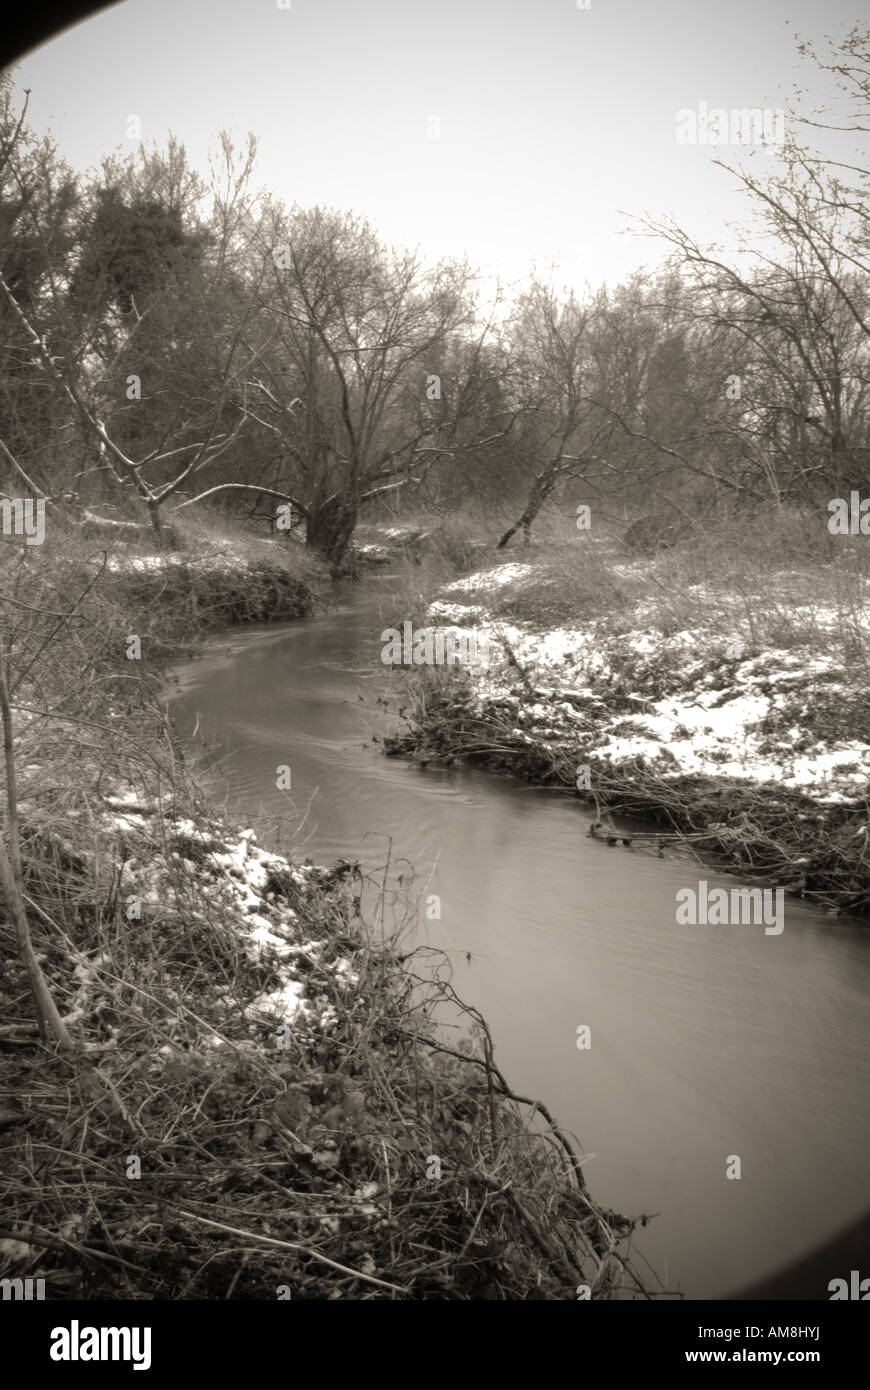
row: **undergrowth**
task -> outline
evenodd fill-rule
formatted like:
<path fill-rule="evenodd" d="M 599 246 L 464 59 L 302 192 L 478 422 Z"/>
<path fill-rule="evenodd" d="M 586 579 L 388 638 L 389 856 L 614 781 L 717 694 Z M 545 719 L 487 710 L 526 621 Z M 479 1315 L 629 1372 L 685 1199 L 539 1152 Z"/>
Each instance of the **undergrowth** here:
<path fill-rule="evenodd" d="M 12 705 L 17 794 L 6 799 L 1 833 L 20 827 L 23 899 L 37 956 L 72 1043 L 68 1050 L 40 1035 L 10 921 L 0 921 L 0 1202 L 0 1278 L 44 1278 L 50 1299 L 576 1299 L 580 1285 L 595 1298 L 650 1296 L 630 1262 L 632 1221 L 597 1207 L 587 1191 L 578 1146 L 538 1102 L 515 1096 L 496 1065 L 485 1021 L 456 998 L 447 960 L 403 940 L 403 912 L 385 934 L 386 901 L 364 907 L 368 889 L 355 865 L 320 870 L 263 852 L 252 836 L 216 822 L 191 782 L 160 697 L 164 657 L 215 624 L 308 612 L 318 575 L 226 544 L 222 554 L 167 556 L 109 554 L 76 539 L 36 555 L 11 546 L 0 589 L 0 631 Z"/>

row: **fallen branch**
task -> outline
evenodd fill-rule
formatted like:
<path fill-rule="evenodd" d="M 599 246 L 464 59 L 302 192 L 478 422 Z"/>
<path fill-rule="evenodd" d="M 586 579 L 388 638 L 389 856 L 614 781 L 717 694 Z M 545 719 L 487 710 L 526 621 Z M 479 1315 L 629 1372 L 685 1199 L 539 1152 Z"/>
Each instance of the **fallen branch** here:
<path fill-rule="evenodd" d="M 254 1232 L 246 1231 L 213 1221 L 194 1213 L 178 1208 L 179 1214 L 187 1218 L 234 1235 L 253 1240 L 278 1248 L 296 1251 L 354 1278 L 398 1293 L 407 1294 L 408 1290 L 400 1286 L 376 1278 L 332 1260 L 316 1251 L 301 1245 L 276 1239 Z"/>

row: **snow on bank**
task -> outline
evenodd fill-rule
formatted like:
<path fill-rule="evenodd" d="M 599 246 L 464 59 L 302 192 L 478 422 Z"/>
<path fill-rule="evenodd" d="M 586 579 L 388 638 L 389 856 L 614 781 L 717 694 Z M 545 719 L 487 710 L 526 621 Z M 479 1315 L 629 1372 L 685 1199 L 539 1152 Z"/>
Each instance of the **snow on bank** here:
<path fill-rule="evenodd" d="M 507 562 L 492 569 L 461 578 L 444 587 L 441 592 L 447 594 L 467 592 L 491 592 L 521 581 L 535 573 L 535 566 L 527 563 Z"/>
<path fill-rule="evenodd" d="M 253 1023 L 303 1026 L 314 1031 L 327 1031 L 337 1023 L 335 1008 L 324 993 L 313 988 L 313 977 L 326 977 L 346 988 L 358 983 L 351 959 L 343 955 L 320 959 L 331 943 L 303 932 L 297 913 L 288 900 L 288 890 L 304 897 L 323 870 L 294 864 L 257 846 L 254 830 L 233 831 L 226 839 L 188 819 L 166 819 L 160 837 L 166 852 L 152 852 L 158 812 L 139 808 L 132 794 L 107 798 L 106 828 L 133 834 L 119 884 L 119 895 L 133 921 L 159 921 L 163 915 L 176 913 L 179 879 L 186 884 L 183 912 L 187 925 L 207 928 L 216 915 L 233 920 L 242 949 L 252 963 L 270 967 L 275 984 L 245 1003 L 243 1013 Z M 79 986 L 67 1024 L 78 1022 L 87 1014 L 91 987 L 96 985 L 103 956 L 77 959 L 74 972 Z M 239 1000 L 227 997 L 224 1002 L 225 1012 L 238 1015 Z M 150 833 L 137 844 L 136 837 L 150 826 Z M 216 1034 L 212 1045 L 223 1045 Z"/>
<path fill-rule="evenodd" d="M 489 670 L 468 671 L 479 706 L 515 711 L 513 734 L 530 743 L 565 748 L 615 765 L 641 758 L 660 776 L 672 779 L 692 774 L 746 779 L 800 789 L 821 803 L 850 802 L 865 795 L 870 774 L 870 744 L 839 730 L 817 737 L 793 715 L 796 699 L 812 707 L 818 690 L 828 703 L 857 698 L 840 659 L 795 648 L 768 647 L 744 658 L 730 653 L 721 636 L 697 626 L 665 637 L 642 608 L 636 609 L 631 630 L 615 633 L 607 619 L 545 630 L 493 619 L 485 607 L 487 596 L 501 598 L 507 585 L 521 586 L 534 577 L 535 566 L 515 563 L 461 579 L 443 588 L 428 610 L 433 620 L 472 623 L 479 640 L 486 637 L 490 653 Z M 816 629 L 836 633 L 841 620 L 835 611 L 814 606 L 789 610 L 795 625 L 811 617 Z M 467 605 L 452 600 L 465 592 L 483 601 Z M 870 632 L 870 612 L 859 614 L 860 626 Z"/>
<path fill-rule="evenodd" d="M 205 573 L 230 569 L 234 571 L 249 568 L 250 558 L 234 550 L 217 548 L 206 554 L 196 554 L 185 552 L 168 552 L 160 554 L 137 554 L 111 555 L 107 561 L 107 568 L 114 573 L 169 571 L 173 569 L 195 569 Z"/>

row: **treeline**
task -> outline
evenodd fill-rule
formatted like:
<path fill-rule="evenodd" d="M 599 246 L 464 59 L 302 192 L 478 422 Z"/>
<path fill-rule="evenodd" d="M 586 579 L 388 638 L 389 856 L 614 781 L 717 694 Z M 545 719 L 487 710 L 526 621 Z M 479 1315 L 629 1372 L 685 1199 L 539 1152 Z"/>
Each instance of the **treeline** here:
<path fill-rule="evenodd" d="M 870 461 L 870 227 L 867 162 L 833 162 L 799 139 L 813 128 L 795 121 L 766 178 L 733 169 L 760 220 L 741 255 L 724 259 L 675 224 L 645 224 L 669 255 L 655 272 L 640 271 L 619 287 L 577 292 L 536 279 L 506 294 L 459 260 L 429 263 L 386 245 L 369 223 L 349 212 L 292 206 L 254 188 L 256 140 L 240 150 L 223 134 L 207 178 L 190 168 L 182 144 L 108 157 L 97 175 L 80 176 L 26 126 L 26 102 L 6 78 L 0 94 L 0 485 L 7 496 L 41 496 L 76 519 L 95 506 L 111 515 L 149 521 L 165 545 L 176 509 L 206 505 L 274 520 L 279 509 L 331 563 L 341 563 L 359 519 L 384 507 L 456 511 L 476 502 L 506 517 L 502 543 L 529 531 L 542 507 L 557 494 L 620 518 L 669 509 L 689 523 L 713 509 L 823 503 L 864 483 Z M 870 98 L 870 29 L 858 27 L 825 58 L 806 52 L 819 69 L 837 73 L 857 139 Z"/>

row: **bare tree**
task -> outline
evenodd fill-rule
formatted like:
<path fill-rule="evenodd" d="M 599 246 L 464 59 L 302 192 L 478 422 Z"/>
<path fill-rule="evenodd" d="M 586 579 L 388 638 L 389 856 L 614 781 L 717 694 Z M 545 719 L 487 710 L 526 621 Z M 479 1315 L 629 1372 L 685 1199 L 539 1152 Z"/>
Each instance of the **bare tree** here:
<path fill-rule="evenodd" d="M 7 679 L 5 653 L 0 639 L 0 715 L 2 721 L 6 784 L 6 803 L 9 850 L 0 835 L 0 882 L 14 926 L 19 955 L 27 976 L 35 1007 L 41 1035 L 44 1039 L 53 1038 L 63 1050 L 72 1050 L 74 1046 L 49 989 L 33 946 L 25 905 L 23 876 L 20 849 L 13 724 Z"/>
<path fill-rule="evenodd" d="M 306 521 L 307 543 L 338 563 L 347 548 L 361 508 L 373 499 L 424 477 L 437 459 L 490 440 L 463 438 L 460 421 L 474 414 L 473 359 L 463 382 L 448 377 L 442 369 L 456 336 L 473 332 L 474 313 L 467 267 L 447 262 L 426 270 L 413 254 L 388 252 L 365 223 L 347 214 L 295 209 L 288 218 L 280 208 L 269 207 L 258 229 L 264 264 L 268 267 L 268 296 L 263 299 L 257 335 L 245 339 L 257 367 L 248 384 L 247 410 L 267 440 L 270 436 L 283 479 L 281 487 Z"/>
<path fill-rule="evenodd" d="M 520 529 L 528 546 L 531 528 L 542 507 L 565 480 L 585 477 L 585 471 L 614 432 L 614 424 L 595 406 L 595 361 L 592 351 L 593 311 L 570 294 L 560 300 L 553 288 L 536 280 L 520 302 L 512 332 L 513 356 L 511 367 L 517 400 L 526 417 L 523 438 L 535 467 L 524 509 L 499 540 L 497 549 L 505 548 Z"/>
<path fill-rule="evenodd" d="M 761 220 L 751 241 L 745 240 L 742 257 L 726 261 L 714 248 L 702 248 L 688 232 L 670 223 L 645 222 L 646 227 L 673 245 L 679 262 L 692 280 L 692 319 L 727 332 L 733 371 L 741 380 L 740 405 L 731 410 L 730 433 L 736 451 L 776 497 L 811 497 L 859 485 L 870 462 L 868 391 L 870 387 L 870 257 L 868 253 L 870 168 L 866 158 L 866 114 L 870 97 L 870 30 L 858 25 L 832 49 L 830 61 L 824 62 L 807 43 L 801 50 L 834 76 L 852 109 L 844 120 L 793 117 L 802 130 L 834 129 L 858 136 L 855 160 L 836 160 L 815 152 L 791 133 L 780 153 L 779 171 L 766 177 L 716 161 L 742 184 Z M 729 431 L 727 420 L 718 422 L 724 437 Z"/>

